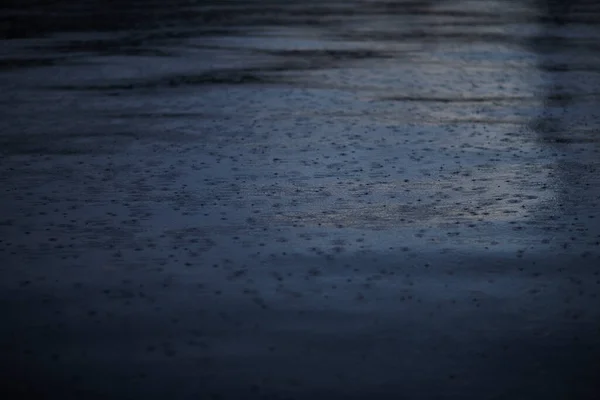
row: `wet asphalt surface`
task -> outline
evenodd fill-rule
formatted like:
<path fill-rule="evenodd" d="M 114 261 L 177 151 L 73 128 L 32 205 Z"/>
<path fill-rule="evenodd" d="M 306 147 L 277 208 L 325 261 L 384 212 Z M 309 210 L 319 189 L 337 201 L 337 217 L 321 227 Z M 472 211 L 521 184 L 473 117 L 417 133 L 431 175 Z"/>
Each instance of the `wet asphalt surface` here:
<path fill-rule="evenodd" d="M 90 1 L 74 2 L 10 2 L 0 13 L 0 283 L 2 398 L 119 399 L 600 399 L 600 6 L 592 1 L 248 1 Z"/>

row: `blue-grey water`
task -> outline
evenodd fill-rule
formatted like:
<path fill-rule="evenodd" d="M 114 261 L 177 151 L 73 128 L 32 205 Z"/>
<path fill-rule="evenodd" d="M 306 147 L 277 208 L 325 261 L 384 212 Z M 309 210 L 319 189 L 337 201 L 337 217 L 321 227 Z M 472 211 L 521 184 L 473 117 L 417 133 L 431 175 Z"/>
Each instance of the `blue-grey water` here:
<path fill-rule="evenodd" d="M 0 338 L 1 398 L 76 399 L 425 399 L 598 400 L 600 392 L 600 5 L 591 0 L 386 1 L 382 0 L 256 1 L 146 0 L 14 1 L 0 8 Z"/>

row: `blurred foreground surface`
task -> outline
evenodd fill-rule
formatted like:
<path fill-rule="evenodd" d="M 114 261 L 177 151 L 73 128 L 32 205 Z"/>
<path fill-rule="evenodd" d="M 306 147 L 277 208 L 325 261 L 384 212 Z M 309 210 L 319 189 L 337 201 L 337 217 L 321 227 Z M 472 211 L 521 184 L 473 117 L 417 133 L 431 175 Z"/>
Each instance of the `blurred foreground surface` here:
<path fill-rule="evenodd" d="M 105 1 L 15 2 L 0 11 L 0 283 L 2 398 L 121 399 L 599 399 L 600 391 L 600 7 L 593 2 L 493 1 Z"/>

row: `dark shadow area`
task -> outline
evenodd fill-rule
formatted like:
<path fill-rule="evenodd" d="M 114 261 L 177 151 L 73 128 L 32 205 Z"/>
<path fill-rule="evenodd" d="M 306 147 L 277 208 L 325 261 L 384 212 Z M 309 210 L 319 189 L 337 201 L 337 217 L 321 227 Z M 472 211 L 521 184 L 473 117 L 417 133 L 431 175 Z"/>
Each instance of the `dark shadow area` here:
<path fill-rule="evenodd" d="M 541 117 L 533 122 L 533 129 L 539 133 L 541 141 L 551 144 L 588 143 L 598 143 L 600 139 L 597 129 L 600 119 L 600 62 L 598 55 L 598 45 L 600 38 L 600 2 L 593 0 L 570 1 L 566 0 L 536 1 L 539 12 L 540 35 L 534 38 L 531 45 L 539 58 L 539 69 L 545 80 L 544 106 Z"/>

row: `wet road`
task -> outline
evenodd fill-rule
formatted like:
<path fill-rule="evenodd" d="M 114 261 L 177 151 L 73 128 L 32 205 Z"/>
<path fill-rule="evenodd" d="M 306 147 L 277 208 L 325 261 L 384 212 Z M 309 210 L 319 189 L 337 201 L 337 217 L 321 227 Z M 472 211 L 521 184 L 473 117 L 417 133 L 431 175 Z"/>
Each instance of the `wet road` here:
<path fill-rule="evenodd" d="M 594 1 L 265 1 L 89 1 L 73 2 L 13 2 L 0 13 L 0 295 L 3 398 L 120 399 L 156 398 L 191 399 L 599 399 L 600 385 L 600 8 Z"/>

